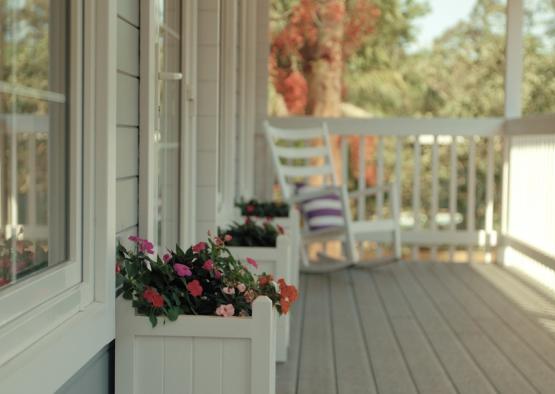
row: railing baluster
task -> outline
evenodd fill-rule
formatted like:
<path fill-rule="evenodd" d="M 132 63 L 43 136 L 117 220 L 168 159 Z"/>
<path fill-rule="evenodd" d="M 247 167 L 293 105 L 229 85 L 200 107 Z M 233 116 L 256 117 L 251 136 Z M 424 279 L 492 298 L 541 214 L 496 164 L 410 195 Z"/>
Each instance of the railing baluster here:
<path fill-rule="evenodd" d="M 361 192 L 358 198 L 358 220 L 365 220 L 365 204 L 366 200 L 362 193 L 366 189 L 366 181 L 365 174 L 366 170 L 365 149 L 364 139 L 363 135 L 358 135 L 359 149 L 359 168 L 358 187 L 358 191 Z"/>
<path fill-rule="evenodd" d="M 438 136 L 434 135 L 433 141 L 432 152 L 432 174 L 431 207 L 431 212 L 430 216 L 431 224 L 431 228 L 433 231 L 437 230 L 437 226 L 436 219 L 438 208 L 438 188 L 439 190 L 438 181 Z M 437 247 L 432 245 L 431 252 L 431 258 L 433 261 L 437 260 Z"/>
<path fill-rule="evenodd" d="M 383 137 L 379 135 L 378 139 L 377 170 L 377 185 L 381 187 L 384 183 L 384 146 Z M 384 195 L 383 191 L 378 191 L 376 198 L 376 210 L 377 218 L 380 219 L 383 217 L 383 213 Z M 377 253 L 378 258 L 383 256 L 383 250 L 380 244 L 378 242 Z"/>
<path fill-rule="evenodd" d="M 452 136 L 452 139 L 450 149 L 450 172 L 449 195 L 450 228 L 451 232 L 456 230 L 457 199 L 457 183 L 458 179 L 457 162 L 457 136 Z M 454 245 L 449 245 L 449 260 L 452 261 L 454 260 L 454 255 L 455 249 Z"/>
<path fill-rule="evenodd" d="M 421 148 L 419 139 L 419 135 L 415 135 L 414 148 L 414 157 L 413 190 L 413 199 L 412 203 L 413 207 L 414 225 L 414 231 L 420 229 L 420 176 Z M 412 260 L 419 260 L 419 245 L 413 245 L 412 250 Z"/>
<path fill-rule="evenodd" d="M 341 141 L 341 174 L 342 178 L 340 183 L 343 184 L 348 185 L 349 177 L 349 139 L 342 136 Z"/>
<path fill-rule="evenodd" d="M 474 137 L 469 137 L 469 151 L 468 174 L 467 199 L 467 230 L 471 232 L 475 230 L 475 204 L 476 182 L 476 142 Z M 468 261 L 472 263 L 473 257 L 473 246 L 468 246 Z"/>
<path fill-rule="evenodd" d="M 485 219 L 486 241 L 486 246 L 485 263 L 492 263 L 491 243 L 490 240 L 493 230 L 494 208 L 494 137 L 489 137 L 487 143 L 487 164 L 486 187 L 486 206 Z"/>
<path fill-rule="evenodd" d="M 401 179 L 402 173 L 402 164 L 403 160 L 402 147 L 403 140 L 402 137 L 396 137 L 396 148 L 395 171 L 395 180 L 397 192 L 397 196 L 400 208 L 399 215 L 402 211 L 403 206 L 402 191 L 402 183 Z"/>

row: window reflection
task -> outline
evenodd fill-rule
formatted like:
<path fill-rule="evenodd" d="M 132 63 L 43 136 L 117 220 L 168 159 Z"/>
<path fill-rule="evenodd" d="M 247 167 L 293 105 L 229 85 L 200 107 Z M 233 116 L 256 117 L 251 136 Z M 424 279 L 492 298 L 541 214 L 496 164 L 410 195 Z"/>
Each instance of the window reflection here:
<path fill-rule="evenodd" d="M 36 272 L 63 261 L 67 258 L 66 245 L 67 230 L 66 204 L 67 161 L 66 96 L 67 22 L 68 2 L 63 0 L 0 0 L 0 288 L 14 283 Z"/>

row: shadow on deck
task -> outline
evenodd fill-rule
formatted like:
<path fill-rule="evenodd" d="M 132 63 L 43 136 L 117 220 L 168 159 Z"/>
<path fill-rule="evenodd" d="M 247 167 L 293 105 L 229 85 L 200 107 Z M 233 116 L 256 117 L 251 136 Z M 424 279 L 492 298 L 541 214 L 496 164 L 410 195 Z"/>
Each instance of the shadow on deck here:
<path fill-rule="evenodd" d="M 277 365 L 277 393 L 281 394 L 430 393 L 555 393 L 555 300 L 524 282 L 505 269 L 492 265 L 431 263 L 401 263 L 370 271 L 354 269 L 327 275 L 304 275 L 301 281 L 301 299 L 293 311 L 291 344 L 288 363 Z"/>

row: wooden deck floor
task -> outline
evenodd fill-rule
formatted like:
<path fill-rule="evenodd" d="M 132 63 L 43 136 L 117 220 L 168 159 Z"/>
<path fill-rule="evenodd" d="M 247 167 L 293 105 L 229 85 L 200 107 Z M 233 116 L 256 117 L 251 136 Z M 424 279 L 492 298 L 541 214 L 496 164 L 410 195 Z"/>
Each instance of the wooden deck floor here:
<path fill-rule="evenodd" d="M 424 393 L 555 393 L 555 301 L 498 266 L 428 263 L 401 263 L 374 270 L 352 270 L 326 275 L 306 275 L 302 277 L 300 301 L 293 311 L 292 324 L 292 339 L 288 362 L 277 366 L 277 394 Z"/>

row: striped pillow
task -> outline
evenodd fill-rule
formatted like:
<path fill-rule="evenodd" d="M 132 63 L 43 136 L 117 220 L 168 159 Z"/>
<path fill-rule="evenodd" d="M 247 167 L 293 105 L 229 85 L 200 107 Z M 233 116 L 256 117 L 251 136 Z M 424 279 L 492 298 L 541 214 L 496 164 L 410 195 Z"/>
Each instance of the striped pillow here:
<path fill-rule="evenodd" d="M 330 194 L 310 199 L 302 202 L 300 208 L 307 222 L 308 228 L 312 231 L 338 227 L 341 227 L 345 225 L 341 201 L 338 195 L 331 193 Z M 296 184 L 296 193 L 300 195 L 311 192 L 317 191 L 320 188 L 302 184 Z"/>

